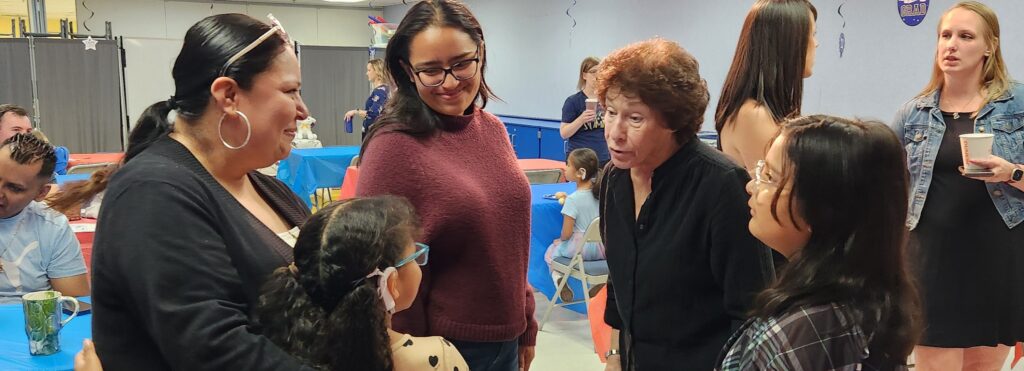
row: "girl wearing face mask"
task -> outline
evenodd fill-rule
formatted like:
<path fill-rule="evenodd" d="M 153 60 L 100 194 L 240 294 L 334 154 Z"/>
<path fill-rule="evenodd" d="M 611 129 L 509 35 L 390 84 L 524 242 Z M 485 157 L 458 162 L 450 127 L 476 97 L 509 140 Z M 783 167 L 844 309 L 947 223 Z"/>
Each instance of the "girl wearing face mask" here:
<path fill-rule="evenodd" d="M 317 367 L 333 370 L 468 370 L 464 360 L 452 344 L 440 337 L 415 337 L 392 330 L 390 325 L 393 314 L 409 308 L 416 296 L 421 278 L 420 267 L 428 263 L 429 246 L 414 241 L 419 232 L 419 225 L 411 205 L 399 197 L 385 196 L 380 198 L 355 199 L 334 203 L 315 214 L 303 227 L 295 247 L 295 265 L 277 269 L 263 288 L 257 312 L 265 335 L 293 355 Z"/>
<path fill-rule="evenodd" d="M 764 158 L 755 164 L 754 179 L 747 184 L 751 214 L 749 229 L 754 236 L 789 259 L 777 281 L 756 296 L 751 317 L 727 343 L 715 368 L 722 370 L 905 370 L 907 357 L 914 345 L 920 330 L 919 299 L 909 277 L 905 255 L 906 232 L 903 222 L 906 211 L 906 189 L 908 185 L 902 151 L 895 135 L 882 123 L 853 121 L 827 116 L 811 116 L 786 122 Z"/>
<path fill-rule="evenodd" d="M 943 14 L 938 25 L 937 44 L 931 81 L 919 95 L 901 108 L 894 122 L 894 129 L 905 146 L 911 178 L 908 224 L 917 277 L 921 285 L 927 326 L 915 356 L 918 370 L 995 370 L 1001 368 L 1009 352 L 1008 347 L 1024 339 L 1024 253 L 1020 248 L 1024 237 L 1024 133 L 1024 86 L 1010 79 L 1001 51 L 1003 45 L 997 16 L 989 7 L 974 1 L 960 2 Z M 992 157 L 975 160 L 973 164 L 989 170 L 989 174 L 964 174 L 959 135 L 972 133 L 992 135 Z"/>
<path fill-rule="evenodd" d="M 423 241 L 432 247 L 432 264 L 424 269 L 418 298 L 411 308 L 394 316 L 394 329 L 417 336 L 443 336 L 455 344 L 473 371 L 529 369 L 536 339 L 537 323 L 534 317 L 534 295 L 526 280 L 530 239 L 529 229 L 530 197 L 528 181 L 517 163 L 503 123 L 482 108 L 494 97 L 486 82 L 487 47 L 480 24 L 465 5 L 453 0 L 428 0 L 412 5 L 388 44 L 386 62 L 396 84 L 387 108 L 370 129 L 363 146 L 357 196 L 390 195 L 405 196 L 415 207 L 423 223 Z"/>

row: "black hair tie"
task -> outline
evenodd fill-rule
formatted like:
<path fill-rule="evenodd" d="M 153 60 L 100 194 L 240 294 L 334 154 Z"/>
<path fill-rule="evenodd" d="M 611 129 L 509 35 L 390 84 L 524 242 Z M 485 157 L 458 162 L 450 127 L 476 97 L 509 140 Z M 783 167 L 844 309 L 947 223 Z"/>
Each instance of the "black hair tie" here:
<path fill-rule="evenodd" d="M 166 102 L 167 102 L 167 104 L 171 110 L 177 110 L 179 107 L 176 101 L 176 98 L 172 95 Z"/>

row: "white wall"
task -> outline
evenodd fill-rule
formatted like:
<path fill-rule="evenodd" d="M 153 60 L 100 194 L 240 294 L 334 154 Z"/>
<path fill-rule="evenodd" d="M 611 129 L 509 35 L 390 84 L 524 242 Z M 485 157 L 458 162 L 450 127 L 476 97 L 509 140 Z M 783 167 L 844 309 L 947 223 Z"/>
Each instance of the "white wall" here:
<path fill-rule="evenodd" d="M 489 49 L 487 80 L 505 103 L 496 102 L 488 107 L 491 112 L 558 119 L 563 100 L 574 91 L 580 61 L 587 55 L 601 56 L 628 43 L 642 40 L 658 35 L 678 42 L 696 56 L 711 91 L 711 100 L 706 116 L 705 129 L 713 129 L 713 112 L 734 52 L 741 25 L 752 1 L 642 0 L 579 0 L 571 11 L 578 24 L 571 31 L 572 21 L 565 13 L 572 1 L 525 0 L 513 1 L 491 0 L 465 0 L 483 26 Z M 926 84 L 931 70 L 936 38 L 935 31 L 941 12 L 954 4 L 955 0 L 933 0 L 924 22 L 914 28 L 904 25 L 897 13 L 897 0 L 812 1 L 818 9 L 817 61 L 814 73 L 805 83 L 804 113 L 823 113 L 891 120 L 898 106 L 912 97 Z M 1002 44 L 1011 75 L 1024 75 L 1024 23 L 1016 22 L 1014 16 L 1024 15 L 1024 2 L 1017 0 L 985 0 L 1002 18 Z M 398 22 L 408 6 L 392 6 L 385 9 L 385 18 Z M 843 59 L 838 56 L 839 32 L 845 32 L 846 47 Z M 837 11 L 842 3 L 846 27 Z"/>
<path fill-rule="evenodd" d="M 85 9 L 82 2 L 78 2 L 78 26 L 83 33 L 102 33 L 104 21 L 111 21 L 113 35 L 124 37 L 126 61 L 125 79 L 129 120 L 133 124 L 144 109 L 158 100 L 166 100 L 174 91 L 171 69 L 182 44 L 185 32 L 196 22 L 209 15 L 225 13 L 244 13 L 262 20 L 270 12 L 282 23 L 291 38 L 305 45 L 346 46 L 368 47 L 371 32 L 367 24 L 367 15 L 382 15 L 381 9 L 300 6 L 283 4 L 212 3 L 202 2 L 152 0 L 90 0 L 85 3 L 89 10 Z M 81 27 L 83 21 L 93 30 L 87 31 Z M 96 13 L 90 20 L 91 11 Z"/>
<path fill-rule="evenodd" d="M 371 29 L 366 25 L 368 15 L 382 15 L 381 9 L 357 8 L 320 7 L 284 4 L 211 3 L 202 2 L 153 0 L 90 0 L 85 4 L 96 14 L 89 20 L 90 11 L 83 7 L 83 2 L 78 2 L 78 23 L 86 22 L 96 32 L 102 32 L 104 21 L 111 21 L 114 35 L 129 37 L 182 39 L 187 29 L 197 21 L 209 15 L 232 12 L 246 14 L 263 20 L 268 13 L 273 13 L 281 22 L 291 37 L 302 44 L 337 46 L 367 46 Z"/>

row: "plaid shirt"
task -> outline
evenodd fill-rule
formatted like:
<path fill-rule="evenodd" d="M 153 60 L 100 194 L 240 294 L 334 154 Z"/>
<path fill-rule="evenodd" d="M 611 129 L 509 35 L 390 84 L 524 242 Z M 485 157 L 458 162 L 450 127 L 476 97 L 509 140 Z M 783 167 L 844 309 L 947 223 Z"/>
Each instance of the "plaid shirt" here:
<path fill-rule="evenodd" d="M 792 370 L 811 371 L 834 370 L 906 370 L 905 359 L 893 364 L 882 361 L 880 351 L 873 355 L 868 346 L 869 337 L 865 336 L 859 325 L 851 324 L 851 317 L 843 305 L 833 303 L 809 307 L 801 307 L 782 316 L 765 319 L 751 318 L 728 341 L 716 369 L 723 371 L 752 370 Z"/>

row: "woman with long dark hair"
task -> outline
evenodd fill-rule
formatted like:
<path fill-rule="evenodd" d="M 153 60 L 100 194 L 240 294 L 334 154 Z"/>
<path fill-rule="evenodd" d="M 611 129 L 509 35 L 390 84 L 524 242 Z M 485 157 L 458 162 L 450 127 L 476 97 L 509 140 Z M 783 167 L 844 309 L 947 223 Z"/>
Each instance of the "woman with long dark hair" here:
<path fill-rule="evenodd" d="M 363 144 L 357 196 L 391 194 L 406 197 L 416 207 L 423 224 L 423 241 L 432 247 L 432 264 L 424 268 L 419 297 L 411 308 L 394 316 L 394 330 L 418 336 L 443 336 L 454 343 L 473 371 L 528 369 L 533 356 L 537 330 L 533 292 L 526 281 L 530 239 L 529 231 L 530 191 L 525 175 L 519 168 L 504 125 L 493 115 L 483 110 L 488 100 L 495 98 L 485 80 L 487 48 L 481 26 L 466 6 L 453 0 L 427 0 L 411 6 L 388 44 L 386 63 L 397 86 L 383 114 L 371 128 Z"/>
<path fill-rule="evenodd" d="M 296 244 L 294 266 L 278 268 L 264 286 L 256 312 L 265 335 L 292 354 L 320 368 L 331 370 L 399 371 L 408 370 L 469 370 L 452 344 L 440 337 L 413 337 L 390 329 L 391 315 L 409 308 L 416 296 L 421 278 L 420 267 L 428 263 L 429 246 L 414 241 L 420 231 L 415 212 L 407 201 L 393 195 L 374 198 L 352 199 L 334 203 L 317 212 L 302 228 Z"/>
<path fill-rule="evenodd" d="M 849 120 L 828 116 L 811 116 L 786 122 L 764 158 L 756 163 L 754 179 L 747 184 L 752 217 L 749 226 L 751 234 L 790 260 L 781 271 L 778 280 L 756 297 L 752 317 L 729 341 L 717 366 L 721 370 L 905 370 L 907 357 L 915 344 L 921 328 L 920 302 L 908 271 L 905 244 L 908 235 L 904 224 L 908 183 L 903 152 L 896 136 L 882 123 Z"/>
<path fill-rule="evenodd" d="M 132 131 L 123 165 L 109 178 L 97 228 L 93 259 L 93 331 L 96 349 L 106 369 L 272 370 L 305 368 L 302 363 L 263 337 L 251 317 L 262 284 L 273 270 L 293 262 L 291 243 L 310 211 L 283 183 L 255 171 L 288 156 L 296 130 L 296 121 L 309 115 L 299 93 L 301 77 L 297 59 L 280 23 L 267 24 L 242 14 L 224 14 L 207 17 L 189 28 L 172 72 L 175 84 L 174 96 L 148 107 Z"/>
<path fill-rule="evenodd" d="M 1024 339 L 1024 238 L 1024 108 L 1024 84 L 1011 80 L 1001 50 L 1003 45 L 997 14 L 986 5 L 972 0 L 958 3 L 942 14 L 937 29 L 937 39 L 931 80 L 919 95 L 902 106 L 894 122 L 894 128 L 905 146 L 912 183 L 907 224 L 910 229 L 917 277 L 922 287 L 926 325 L 922 340 L 915 352 L 916 369 L 922 371 L 945 370 L 998 370 L 1003 366 L 1012 346 Z M 973 164 L 988 170 L 988 174 L 964 173 L 960 134 L 991 134 L 991 157 L 973 159 Z"/>
<path fill-rule="evenodd" d="M 733 61 L 722 89 L 715 115 L 715 124 L 719 137 L 719 148 L 739 164 L 750 170 L 761 157 L 783 120 L 800 115 L 803 91 L 803 80 L 812 74 L 817 43 L 815 35 L 817 13 L 815 8 L 808 0 L 758 0 L 751 8 L 743 25 Z"/>

